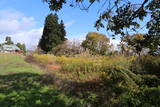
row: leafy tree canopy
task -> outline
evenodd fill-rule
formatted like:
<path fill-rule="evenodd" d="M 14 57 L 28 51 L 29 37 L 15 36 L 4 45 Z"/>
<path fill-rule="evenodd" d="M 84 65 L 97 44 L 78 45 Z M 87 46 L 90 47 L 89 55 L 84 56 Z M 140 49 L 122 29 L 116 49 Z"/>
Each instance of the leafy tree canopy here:
<path fill-rule="evenodd" d="M 26 52 L 26 48 L 25 44 L 17 43 L 16 46 L 20 48 L 24 53 Z"/>
<path fill-rule="evenodd" d="M 87 34 L 86 38 L 87 39 L 82 42 L 82 47 L 86 48 L 84 49 L 88 49 L 94 54 L 99 54 L 104 55 L 106 52 L 110 47 L 109 43 L 110 41 L 110 39 L 106 37 L 106 35 L 94 32 L 91 32 Z"/>
<path fill-rule="evenodd" d="M 146 45 L 145 42 L 145 35 L 143 34 L 133 34 L 135 35 L 131 35 L 125 36 L 123 37 L 122 42 L 127 43 L 125 44 L 129 46 L 132 47 L 133 51 L 140 55 L 140 53 L 145 46 Z"/>

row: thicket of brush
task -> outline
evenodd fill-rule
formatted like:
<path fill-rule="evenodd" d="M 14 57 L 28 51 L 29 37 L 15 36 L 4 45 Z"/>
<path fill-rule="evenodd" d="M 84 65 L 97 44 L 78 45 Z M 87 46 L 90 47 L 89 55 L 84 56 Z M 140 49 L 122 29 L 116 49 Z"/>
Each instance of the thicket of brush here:
<path fill-rule="evenodd" d="M 69 78 L 72 81 L 75 82 L 75 80 L 81 78 L 81 81 L 76 82 L 78 84 L 83 83 L 85 87 L 81 87 L 80 85 L 75 86 L 78 88 L 84 88 L 83 91 L 81 91 L 73 92 L 72 86 L 66 90 L 72 94 L 70 95 L 76 96 L 83 99 L 80 106 L 84 107 L 87 106 L 101 107 L 104 106 L 112 106 L 119 107 L 117 106 L 130 107 L 158 107 L 160 104 L 160 56 L 146 56 L 138 57 L 132 56 L 128 57 L 122 56 L 85 56 L 80 55 L 75 57 L 56 56 L 48 55 L 44 55 L 34 54 L 32 57 L 42 63 L 50 65 L 54 64 L 61 65 L 60 69 L 56 72 L 60 73 L 60 76 L 69 76 L 72 75 L 72 78 Z M 88 82 L 93 83 L 94 86 L 89 89 Z M 96 86 L 101 86 L 96 89 L 95 90 Z M 92 76 L 91 80 L 88 75 Z M 99 78 L 97 80 L 97 74 Z"/>

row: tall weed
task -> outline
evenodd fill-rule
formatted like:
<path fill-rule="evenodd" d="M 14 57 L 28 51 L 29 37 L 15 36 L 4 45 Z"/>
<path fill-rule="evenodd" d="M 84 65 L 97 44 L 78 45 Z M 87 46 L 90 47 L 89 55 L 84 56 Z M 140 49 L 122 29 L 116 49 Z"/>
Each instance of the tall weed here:
<path fill-rule="evenodd" d="M 63 56 L 61 57 L 57 57 L 56 61 L 58 61 L 56 62 L 62 65 L 62 70 L 65 71 L 71 71 L 88 72 L 102 72 L 107 70 L 105 69 L 108 69 L 112 67 L 122 67 L 128 69 L 129 69 L 130 66 L 132 61 L 135 58 L 133 57 L 127 58 L 119 56 L 115 57 L 109 57 L 99 56 L 92 58 L 94 57 L 89 58 L 81 57 L 67 57 Z"/>
<path fill-rule="evenodd" d="M 52 64 L 56 61 L 55 60 L 56 57 L 52 55 L 46 54 L 41 55 L 37 54 L 33 54 L 33 58 L 34 58 L 38 61 L 43 64 Z"/>

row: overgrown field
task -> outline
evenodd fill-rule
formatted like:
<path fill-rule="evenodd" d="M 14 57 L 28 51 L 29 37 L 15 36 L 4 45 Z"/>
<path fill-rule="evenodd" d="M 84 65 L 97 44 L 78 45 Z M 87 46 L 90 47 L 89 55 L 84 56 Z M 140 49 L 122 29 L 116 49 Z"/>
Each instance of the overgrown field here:
<path fill-rule="evenodd" d="M 0 107 L 60 107 L 73 106 L 73 107 L 81 105 L 81 102 L 83 102 L 83 98 L 82 100 L 77 98 L 57 89 L 52 83 L 53 82 L 48 80 L 48 76 L 49 77 L 47 73 L 42 70 L 38 67 L 32 64 L 30 64 L 25 61 L 25 57 L 19 55 L 9 54 L 0 54 Z"/>
<path fill-rule="evenodd" d="M 94 107 L 100 106 L 116 106 L 114 107 L 120 106 L 133 107 L 137 106 L 144 107 L 148 107 L 152 106 L 157 107 L 160 105 L 160 57 L 158 56 L 127 57 L 123 56 L 90 56 L 64 57 L 66 56 L 57 57 L 50 55 L 41 55 L 35 54 L 31 57 L 36 61 L 42 64 L 47 66 L 45 67 L 50 71 L 52 71 L 52 74 L 66 82 L 69 81 L 73 84 L 66 90 L 68 91 L 72 91 L 77 97 L 82 98 Z M 56 66 L 59 69 L 55 69 Z"/>
<path fill-rule="evenodd" d="M 158 56 L 127 57 L 123 56 L 86 56 L 78 55 L 75 57 L 64 57 L 66 56 L 57 57 L 52 55 L 44 54 L 40 55 L 38 54 L 34 54 L 30 56 L 25 57 L 17 55 L 5 54 L 0 54 L 0 106 L 3 107 L 29 107 L 27 106 L 34 107 L 159 107 L 160 103 L 160 57 Z"/>

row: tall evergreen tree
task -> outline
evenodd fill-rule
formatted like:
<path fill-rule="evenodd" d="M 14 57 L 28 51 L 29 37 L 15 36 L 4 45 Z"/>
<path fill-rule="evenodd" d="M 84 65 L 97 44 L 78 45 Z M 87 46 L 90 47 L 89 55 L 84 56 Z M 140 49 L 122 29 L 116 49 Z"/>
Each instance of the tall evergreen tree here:
<path fill-rule="evenodd" d="M 60 24 L 61 36 L 61 40 L 64 41 L 68 39 L 65 38 L 66 34 L 65 28 L 63 20 L 61 20 Z"/>
<path fill-rule="evenodd" d="M 66 35 L 62 35 L 65 33 L 63 31 L 62 33 L 62 29 L 61 24 L 58 23 L 58 15 L 56 14 L 52 15 L 54 14 L 50 14 L 46 17 L 43 33 L 42 38 L 40 40 L 38 47 L 42 49 L 43 51 L 47 53 L 48 52 L 52 50 L 52 48 L 56 47 L 56 46 L 64 41 L 64 36 Z M 65 32 L 64 28 L 63 26 L 63 29 Z"/>

